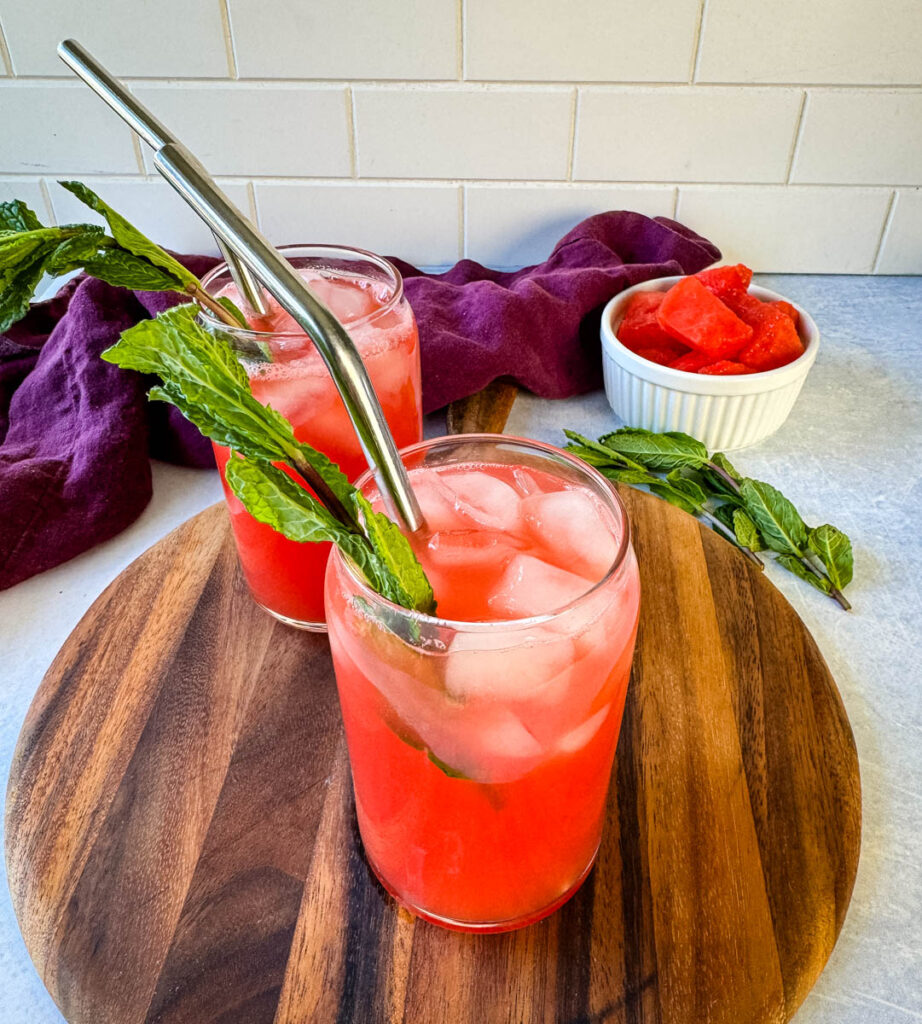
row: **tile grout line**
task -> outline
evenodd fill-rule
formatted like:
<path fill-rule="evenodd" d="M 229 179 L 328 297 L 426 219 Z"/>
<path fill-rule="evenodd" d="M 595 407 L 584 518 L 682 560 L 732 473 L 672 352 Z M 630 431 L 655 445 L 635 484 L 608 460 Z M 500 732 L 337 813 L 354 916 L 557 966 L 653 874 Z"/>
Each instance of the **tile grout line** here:
<path fill-rule="evenodd" d="M 12 60 L 5 37 L 5 35 L 1 22 L 0 25 L 0 62 L 4 65 L 7 75 L 12 78 L 16 77 L 12 64 Z"/>
<path fill-rule="evenodd" d="M 570 128 L 568 144 L 568 156 L 566 176 L 566 180 L 572 183 L 575 157 L 577 124 L 579 109 L 580 90 L 578 87 L 573 89 L 573 96 L 571 101 L 570 118 Z"/>
<path fill-rule="evenodd" d="M 787 170 L 784 183 L 789 186 L 796 162 L 796 158 L 799 152 L 804 129 L 806 111 L 809 93 L 805 88 L 801 99 L 796 126 L 789 154 Z"/>
<path fill-rule="evenodd" d="M 463 82 L 465 79 L 465 69 L 464 65 L 465 55 L 464 35 L 465 31 L 465 0 L 458 0 L 457 4 L 456 23 L 456 28 L 458 35 L 456 72 L 458 81 Z"/>
<path fill-rule="evenodd" d="M 459 230 L 458 247 L 459 259 L 467 258 L 467 187 L 463 184 L 459 186 Z"/>
<path fill-rule="evenodd" d="M 897 190 L 894 189 L 891 194 L 878 242 L 871 268 L 871 273 L 875 274 L 878 273 L 879 262 L 891 229 L 897 203 Z"/>
<path fill-rule="evenodd" d="M 258 228 L 260 227 L 259 220 L 259 214 L 254 183 L 248 180 L 246 184 L 249 209 L 250 214 L 253 224 Z"/>
<path fill-rule="evenodd" d="M 671 216 L 672 220 L 678 220 L 679 186 L 674 186 L 673 191 L 673 200 Z"/>
<path fill-rule="evenodd" d="M 472 86 L 472 91 L 516 91 L 527 92 L 578 87 L 605 89 L 685 89 L 690 84 L 702 92 L 729 89 L 772 91 L 812 89 L 834 92 L 895 92 L 909 95 L 922 93 L 922 85 L 917 82 L 872 83 L 860 82 L 855 83 L 780 81 L 689 81 L 680 77 L 672 80 L 600 79 L 595 80 L 529 79 L 487 79 L 465 78 L 461 84 Z M 341 86 L 350 82 L 370 87 L 400 91 L 443 91 L 459 86 L 458 78 L 439 78 L 403 79 L 340 77 L 263 77 L 238 74 L 236 81 L 249 85 L 274 87 L 309 86 Z M 172 85 L 181 88 L 195 85 L 210 86 L 230 85 L 232 80 L 219 76 L 142 76 L 123 76 L 127 84 Z M 17 84 L 80 87 L 63 74 L 14 74 L 11 79 Z"/>
<path fill-rule="evenodd" d="M 220 13 L 225 44 L 227 65 L 230 78 L 236 81 L 239 77 L 234 37 L 233 35 L 228 4 L 228 0 L 219 0 Z"/>
<path fill-rule="evenodd" d="M 134 131 L 131 131 L 132 146 L 140 171 L 146 179 L 150 179 L 151 175 L 146 168 L 141 147 L 141 141 Z"/>
<path fill-rule="evenodd" d="M 460 184 L 471 184 L 489 188 L 519 188 L 538 191 L 571 186 L 575 189 L 617 188 L 622 187 L 661 190 L 678 188 L 715 191 L 726 189 L 761 190 L 767 189 L 794 192 L 838 190 L 856 192 L 878 192 L 920 187 L 908 182 L 796 182 L 787 184 L 782 181 L 721 181 L 613 179 L 585 178 L 570 182 L 564 178 L 523 179 L 518 178 L 449 177 L 409 178 L 378 176 L 349 176 L 248 174 L 244 172 L 224 171 L 213 175 L 218 181 L 227 184 L 244 184 L 251 179 L 264 184 L 297 184 L 331 186 L 354 184 L 381 185 L 415 188 L 456 186 Z M 111 172 L 85 171 L 80 174 L 88 180 L 118 182 L 134 182 L 156 179 L 155 173 L 143 170 L 138 172 Z M 0 171 L 0 180 L 19 179 L 36 182 L 42 175 L 20 170 Z M 61 167 L 56 170 L 44 170 L 43 174 L 74 174 L 71 168 Z"/>
<path fill-rule="evenodd" d="M 351 85 L 347 87 L 346 104 L 347 128 L 349 144 L 350 177 L 355 180 L 358 176 L 357 129 L 356 125 L 354 89 Z"/>
<path fill-rule="evenodd" d="M 46 211 L 50 219 L 51 224 L 57 225 L 57 218 L 46 179 L 41 177 L 38 183 L 40 191 L 43 197 L 47 209 Z"/>
<path fill-rule="evenodd" d="M 703 35 L 704 22 L 707 0 L 700 0 L 696 23 L 694 45 L 690 70 L 688 80 L 689 85 L 694 83 L 698 74 L 701 50 L 701 43 Z"/>

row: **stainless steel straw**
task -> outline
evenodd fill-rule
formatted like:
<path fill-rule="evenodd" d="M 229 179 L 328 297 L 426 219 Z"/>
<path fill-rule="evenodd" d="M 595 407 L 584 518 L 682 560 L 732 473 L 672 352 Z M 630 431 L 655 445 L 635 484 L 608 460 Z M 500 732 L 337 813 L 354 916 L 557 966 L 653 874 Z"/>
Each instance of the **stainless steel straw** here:
<path fill-rule="evenodd" d="M 341 395 L 368 462 L 373 467 L 379 487 L 390 508 L 411 532 L 421 528 L 423 517 L 364 364 L 349 334 L 329 309 L 314 296 L 296 270 L 230 202 L 194 156 L 183 145 L 77 42 L 65 39 L 58 47 L 59 56 L 155 150 L 156 168 L 214 232 L 242 294 L 257 311 L 265 312 L 264 298 L 251 273 L 264 284 L 282 306 L 311 337 L 324 360 Z M 244 282 L 250 281 L 250 294 Z"/>
<path fill-rule="evenodd" d="M 230 202 L 195 158 L 182 146 L 167 143 L 155 154 L 155 164 L 162 175 L 218 236 L 222 238 L 263 283 L 280 304 L 311 337 L 325 362 L 342 397 L 369 464 L 374 467 L 379 487 L 404 524 L 412 531 L 419 529 L 423 521 L 419 507 L 366 369 L 350 336 L 332 312 L 313 295 L 298 272 Z"/>
<path fill-rule="evenodd" d="M 179 140 L 85 49 L 74 40 L 68 39 L 59 44 L 58 53 L 63 62 L 70 68 L 127 123 L 144 142 L 156 151 L 166 144 L 180 144 Z M 258 314 L 266 314 L 268 307 L 262 289 L 249 270 L 216 235 L 218 244 L 233 279 L 243 300 Z"/>

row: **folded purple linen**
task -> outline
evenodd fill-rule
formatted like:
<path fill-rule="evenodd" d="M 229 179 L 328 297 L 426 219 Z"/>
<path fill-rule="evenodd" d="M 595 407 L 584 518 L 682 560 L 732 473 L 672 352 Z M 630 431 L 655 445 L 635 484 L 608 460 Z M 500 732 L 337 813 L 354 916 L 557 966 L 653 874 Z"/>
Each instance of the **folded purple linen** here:
<path fill-rule="evenodd" d="M 98 356 L 128 327 L 181 301 L 173 294 L 132 292 L 80 277 L 50 301 L 39 303 L 0 339 L 0 590 L 58 564 L 121 531 L 139 515 L 151 497 L 150 457 L 197 467 L 214 466 L 210 445 L 171 407 L 145 400 L 151 380 L 102 361 Z M 565 236 L 544 263 L 506 274 L 465 259 L 443 275 L 427 275 L 399 259 L 395 261 L 405 278 L 406 292 L 420 327 L 424 406 L 427 412 L 477 391 L 501 375 L 544 397 L 559 398 L 591 390 L 601 383 L 598 324 L 601 306 L 622 289 L 646 279 L 701 270 L 721 256 L 713 245 L 676 222 L 625 212 L 608 212 L 587 219 Z M 217 261 L 210 257 L 188 256 L 181 261 L 200 277 Z"/>

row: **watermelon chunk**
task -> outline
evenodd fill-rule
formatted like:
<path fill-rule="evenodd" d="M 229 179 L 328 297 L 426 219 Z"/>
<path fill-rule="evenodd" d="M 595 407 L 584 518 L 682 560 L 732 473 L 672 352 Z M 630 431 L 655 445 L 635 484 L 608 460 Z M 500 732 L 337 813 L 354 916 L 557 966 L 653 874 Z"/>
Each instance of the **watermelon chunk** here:
<path fill-rule="evenodd" d="M 698 373 L 708 375 L 732 375 L 749 374 L 755 372 L 752 368 L 742 363 L 729 360 L 723 360 L 701 367 Z"/>
<path fill-rule="evenodd" d="M 804 351 L 804 346 L 790 317 L 774 303 L 764 303 L 762 310 L 761 317 L 755 328 L 752 340 L 739 354 L 739 360 L 756 371 L 764 371 L 778 368 L 798 358 Z"/>
<path fill-rule="evenodd" d="M 745 323 L 694 276 L 683 278 L 667 292 L 657 312 L 657 322 L 667 333 L 690 348 L 711 356 L 711 362 L 734 357 L 753 337 L 752 327 Z"/>
<path fill-rule="evenodd" d="M 643 346 L 632 350 L 634 354 L 648 360 L 661 365 L 672 365 L 678 354 L 675 347 L 668 345 L 660 346 Z M 683 352 L 689 351 L 682 347 Z"/>
<path fill-rule="evenodd" d="M 640 292 L 632 299 L 618 328 L 617 333 L 618 340 L 636 354 L 639 348 L 672 348 L 674 358 L 686 351 L 688 347 L 683 345 L 667 333 L 657 322 L 656 314 L 665 296 L 664 292 Z"/>
<path fill-rule="evenodd" d="M 733 266 L 724 266 L 708 269 L 695 275 L 701 283 L 721 300 L 726 301 L 726 296 L 736 294 L 745 294 L 751 282 L 753 271 L 741 263 Z"/>
<path fill-rule="evenodd" d="M 790 303 L 784 300 L 778 300 L 769 304 L 776 307 L 788 315 L 796 327 L 799 325 L 799 314 L 796 308 Z"/>
<path fill-rule="evenodd" d="M 687 372 L 696 372 L 711 361 L 711 356 L 695 351 L 690 351 L 669 364 L 669 367 Z"/>

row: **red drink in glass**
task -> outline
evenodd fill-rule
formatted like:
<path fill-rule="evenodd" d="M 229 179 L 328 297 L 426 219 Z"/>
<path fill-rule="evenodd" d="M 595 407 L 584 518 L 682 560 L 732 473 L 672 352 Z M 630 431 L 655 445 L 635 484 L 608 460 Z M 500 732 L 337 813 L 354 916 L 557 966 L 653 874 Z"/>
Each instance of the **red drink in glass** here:
<path fill-rule="evenodd" d="M 379 257 L 358 250 L 325 246 L 296 246 L 280 250 L 300 271 L 316 296 L 327 305 L 348 330 L 361 354 L 398 447 L 418 442 L 422 436 L 421 395 L 418 331 L 396 268 Z M 252 392 L 259 401 L 276 409 L 291 422 L 297 438 L 325 453 L 353 480 L 367 468 L 360 444 L 330 374 L 310 339 L 273 299 L 267 316 L 250 318 L 251 331 L 219 327 L 230 336 L 247 371 Z M 224 483 L 224 488 L 242 568 L 255 600 L 279 619 L 304 628 L 324 628 L 323 576 L 331 545 L 293 542 L 252 517 Z M 230 297 L 239 307 L 240 299 L 223 264 L 203 281 L 213 295 Z M 229 449 L 214 445 L 223 484 Z"/>
<path fill-rule="evenodd" d="M 589 872 L 599 846 L 610 773 L 625 700 L 638 619 L 639 579 L 623 507 L 603 477 L 550 446 L 483 435 L 426 442 L 404 454 L 427 524 L 412 540 L 439 602 L 437 619 L 400 609 L 367 589 L 336 552 L 328 566 L 326 587 L 328 627 L 354 781 L 357 816 L 368 860 L 385 886 L 403 905 L 431 921 L 463 930 L 499 931 L 526 925 L 552 912 L 572 895 Z"/>

